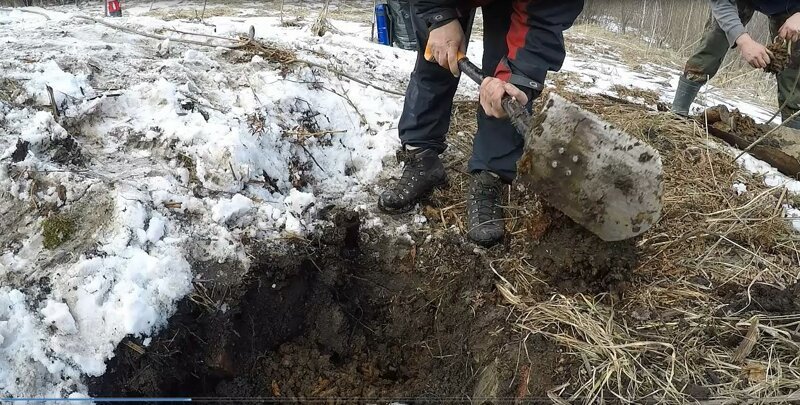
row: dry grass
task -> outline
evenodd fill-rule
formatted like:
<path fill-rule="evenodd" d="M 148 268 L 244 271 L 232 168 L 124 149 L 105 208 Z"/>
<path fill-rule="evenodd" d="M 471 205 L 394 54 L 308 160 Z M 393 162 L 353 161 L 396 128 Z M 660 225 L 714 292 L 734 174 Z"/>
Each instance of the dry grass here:
<path fill-rule="evenodd" d="M 633 68 L 644 64 L 664 66 L 682 71 L 687 58 L 694 52 L 694 46 L 684 50 L 679 50 L 657 47 L 645 41 L 633 34 L 620 34 L 611 32 L 604 28 L 593 24 L 580 24 L 567 31 L 566 40 L 568 53 L 586 54 L 588 49 L 592 52 L 604 52 L 616 54 L 619 60 L 627 64 Z M 738 52 L 730 52 L 718 74 L 709 83 L 715 87 L 745 98 L 753 98 L 768 104 L 777 106 L 776 93 L 776 82 L 774 76 L 761 70 L 751 68 L 742 62 Z"/>
<path fill-rule="evenodd" d="M 620 104 L 603 97 L 567 94 L 576 103 L 604 117 L 619 128 L 650 143 L 661 152 L 665 170 L 664 214 L 660 223 L 639 241 L 642 256 L 629 287 L 620 295 L 555 295 L 543 302 L 527 294 L 539 273 L 534 266 L 519 262 L 509 284 L 499 283 L 500 291 L 518 311 L 517 325 L 523 333 L 539 333 L 562 345 L 582 364 L 563 394 L 571 401 L 672 402 L 691 400 L 688 394 L 715 399 L 737 398 L 742 399 L 773 398 L 800 390 L 800 334 L 796 333 L 800 316 L 763 313 L 747 304 L 774 297 L 751 297 L 752 286 L 762 283 L 786 289 L 800 277 L 800 251 L 796 248 L 797 236 L 788 226 L 782 214 L 786 196 L 782 188 L 769 188 L 731 162 L 731 156 L 709 139 L 697 124 L 633 104 Z M 739 197 L 730 188 L 734 181 L 746 182 L 749 192 Z M 745 305 L 731 306 L 733 292 L 744 292 Z M 757 340 L 749 330 L 755 328 L 759 331 Z M 743 345 L 747 334 L 754 342 Z M 693 387 L 703 387 L 699 395 Z"/>
<path fill-rule="evenodd" d="M 653 90 L 642 89 L 630 86 L 615 85 L 611 88 L 621 97 L 636 100 L 643 100 L 648 105 L 657 105 L 660 99 L 659 94 Z"/>
<path fill-rule="evenodd" d="M 184 8 L 170 8 L 156 9 L 148 11 L 143 15 L 159 18 L 167 21 L 174 20 L 188 20 L 204 18 L 219 16 L 234 16 L 239 14 L 239 10 L 223 5 L 217 5 L 208 7 L 203 11 L 201 2 L 195 6 Z"/>
<path fill-rule="evenodd" d="M 569 384 L 549 394 L 557 400 L 590 403 L 604 401 L 634 403 L 644 401 L 676 403 L 700 399 L 722 404 L 727 399 L 753 400 L 770 399 L 787 400 L 800 386 L 800 311 L 790 303 L 785 313 L 764 303 L 782 298 L 758 295 L 760 285 L 775 286 L 777 291 L 790 288 L 800 276 L 800 253 L 796 245 L 799 237 L 789 227 L 782 211 L 788 197 L 782 187 L 770 188 L 732 162 L 732 156 L 695 123 L 633 103 L 620 103 L 608 97 L 560 93 L 589 110 L 598 113 L 617 127 L 650 143 L 661 152 L 665 173 L 664 218 L 638 241 L 640 261 L 624 290 L 610 294 L 566 294 L 546 282 L 547 277 L 525 256 L 526 249 L 546 232 L 554 216 L 537 198 L 513 189 L 506 206 L 509 247 L 487 254 L 487 266 L 499 276 L 498 290 L 515 312 L 511 319 L 522 334 L 542 334 L 558 344 L 576 361 Z M 458 102 L 455 107 L 447 159 L 451 175 L 451 188 L 437 193 L 432 207 L 426 207 L 426 214 L 439 229 L 464 229 L 463 204 L 468 178 L 464 170 L 475 128 L 474 102 Z M 730 187 L 735 181 L 747 184 L 748 191 L 739 197 Z"/>

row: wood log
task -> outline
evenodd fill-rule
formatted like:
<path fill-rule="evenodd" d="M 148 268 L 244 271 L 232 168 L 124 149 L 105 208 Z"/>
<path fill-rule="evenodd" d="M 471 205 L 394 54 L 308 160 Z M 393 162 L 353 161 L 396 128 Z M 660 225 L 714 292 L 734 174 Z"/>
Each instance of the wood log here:
<path fill-rule="evenodd" d="M 780 172 L 793 178 L 800 176 L 800 161 L 777 148 L 768 146 L 758 145 L 752 148 L 749 153 L 758 159 L 770 164 Z M 730 145 L 740 149 L 746 149 L 751 143 L 751 142 L 737 135 L 718 129 L 711 125 L 707 127 L 710 134 L 724 141 Z"/>
<path fill-rule="evenodd" d="M 713 124 L 717 122 L 723 122 L 729 124 L 731 120 L 730 113 L 727 108 L 727 107 L 723 105 L 718 105 L 720 106 L 711 107 L 705 110 L 705 114 L 700 116 L 699 119 L 701 121 L 706 121 L 709 125 Z"/>

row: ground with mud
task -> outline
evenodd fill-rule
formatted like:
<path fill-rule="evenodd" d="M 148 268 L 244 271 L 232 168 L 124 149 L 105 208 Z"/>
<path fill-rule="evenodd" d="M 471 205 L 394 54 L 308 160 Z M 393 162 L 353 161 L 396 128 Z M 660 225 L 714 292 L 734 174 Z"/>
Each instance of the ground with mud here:
<path fill-rule="evenodd" d="M 697 118 L 702 122 L 706 122 L 710 125 L 718 130 L 734 135 L 748 142 L 754 142 L 763 136 L 769 129 L 757 124 L 753 118 L 743 114 L 738 109 L 729 110 L 725 105 L 719 105 L 714 107 L 707 109 L 705 113 Z M 762 139 L 760 144 L 764 146 L 781 147 L 780 142 L 773 138 Z"/>
<path fill-rule="evenodd" d="M 467 242 L 455 231 L 411 232 L 413 242 L 388 236 L 378 229 L 361 230 L 358 214 L 334 208 L 325 212 L 332 224 L 312 240 L 293 243 L 279 254 L 258 253 L 275 250 L 251 246 L 259 262 L 243 277 L 214 277 L 217 282 L 197 282 L 195 293 L 183 301 L 168 327 L 147 346 L 133 337 L 120 345 L 104 376 L 90 382 L 92 396 L 155 396 L 305 398 L 468 399 L 537 398 L 568 379 L 572 360 L 543 338 L 521 334 L 508 322 L 509 312 L 495 286 L 498 278 L 490 268 L 508 275 L 511 269 L 493 264 L 501 257 L 517 257 L 510 245 L 521 237 L 487 252 Z M 538 239 L 527 237 L 524 256 L 542 269 L 542 276 L 566 291 L 605 289 L 618 283 L 635 263 L 635 250 L 620 251 L 618 244 L 602 250 L 595 243 L 574 243 L 585 238 L 585 231 L 550 209 L 539 218 Z"/>

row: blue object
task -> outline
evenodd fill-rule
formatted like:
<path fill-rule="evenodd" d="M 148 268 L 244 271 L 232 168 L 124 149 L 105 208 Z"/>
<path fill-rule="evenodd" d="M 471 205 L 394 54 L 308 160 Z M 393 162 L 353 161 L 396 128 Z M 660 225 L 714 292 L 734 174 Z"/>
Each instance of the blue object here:
<path fill-rule="evenodd" d="M 385 45 L 391 45 L 391 41 L 389 31 L 389 21 L 388 8 L 386 4 L 377 4 L 375 10 L 376 22 L 377 34 L 379 43 Z"/>

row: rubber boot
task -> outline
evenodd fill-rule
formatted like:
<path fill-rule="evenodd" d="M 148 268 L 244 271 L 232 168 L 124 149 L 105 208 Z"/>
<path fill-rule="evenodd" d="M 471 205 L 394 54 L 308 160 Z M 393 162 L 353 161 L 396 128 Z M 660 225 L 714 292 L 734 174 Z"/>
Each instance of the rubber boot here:
<path fill-rule="evenodd" d="M 499 177 L 487 171 L 480 171 L 473 174 L 470 186 L 470 192 L 467 202 L 468 232 L 468 237 L 477 244 L 487 247 L 491 246 L 501 241 L 504 235 L 504 224 L 503 211 L 501 205 L 501 191 L 502 183 Z"/>
<path fill-rule="evenodd" d="M 672 107 L 672 112 L 682 116 L 689 116 L 690 108 L 703 84 L 690 80 L 683 75 L 680 77 Z"/>
<path fill-rule="evenodd" d="M 425 149 L 409 150 L 405 149 L 401 152 L 405 166 L 401 178 L 380 195 L 378 203 L 379 208 L 388 213 L 400 213 L 410 211 L 422 199 L 428 195 L 435 189 L 446 184 L 447 178 L 444 166 L 437 152 L 431 149 Z"/>

